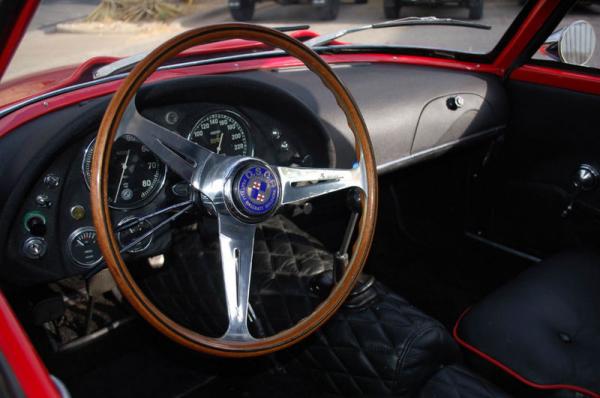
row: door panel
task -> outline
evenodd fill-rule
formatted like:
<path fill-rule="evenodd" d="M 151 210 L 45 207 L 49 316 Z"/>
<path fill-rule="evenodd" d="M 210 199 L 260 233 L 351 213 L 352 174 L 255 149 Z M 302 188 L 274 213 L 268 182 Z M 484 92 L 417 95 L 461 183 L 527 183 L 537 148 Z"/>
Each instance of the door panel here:
<path fill-rule="evenodd" d="M 507 84 L 511 108 L 510 123 L 499 159 L 496 163 L 493 172 L 488 173 L 486 189 L 482 189 L 480 197 L 476 199 L 477 215 L 476 226 L 485 237 L 535 255 L 544 256 L 564 249 L 597 246 L 600 242 L 600 188 L 577 194 L 573 182 L 579 166 L 585 164 L 600 170 L 600 96 L 517 81 L 512 81 Z M 566 210 L 571 201 L 573 205 L 572 211 Z"/>

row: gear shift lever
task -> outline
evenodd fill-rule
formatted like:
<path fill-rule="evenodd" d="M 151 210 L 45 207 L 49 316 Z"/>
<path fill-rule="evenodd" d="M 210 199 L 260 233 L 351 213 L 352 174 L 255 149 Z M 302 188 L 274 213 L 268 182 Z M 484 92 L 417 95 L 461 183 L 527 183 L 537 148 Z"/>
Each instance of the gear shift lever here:
<path fill-rule="evenodd" d="M 572 179 L 572 184 L 575 189 L 568 204 L 561 214 L 564 219 L 569 216 L 573 209 L 575 202 L 581 193 L 593 190 L 597 187 L 600 175 L 596 168 L 586 164 L 581 164 Z"/>

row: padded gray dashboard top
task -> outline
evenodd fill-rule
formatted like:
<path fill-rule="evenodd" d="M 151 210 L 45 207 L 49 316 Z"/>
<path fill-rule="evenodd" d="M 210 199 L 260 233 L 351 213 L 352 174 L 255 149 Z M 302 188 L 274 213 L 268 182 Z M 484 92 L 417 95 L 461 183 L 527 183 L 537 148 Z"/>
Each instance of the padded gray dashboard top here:
<path fill-rule="evenodd" d="M 496 131 L 506 126 L 508 114 L 508 104 L 505 90 L 499 78 L 493 75 L 411 65 L 365 64 L 334 65 L 334 70 L 352 93 L 362 112 L 371 135 L 379 171 L 384 172 L 398 168 L 412 156 L 431 151 L 432 147 L 451 144 L 465 138 Z M 314 111 L 321 120 L 335 145 L 337 167 L 348 167 L 354 159 L 352 134 L 333 97 L 315 75 L 303 68 L 295 68 L 275 71 L 242 72 L 241 77 L 251 78 L 279 87 L 297 98 Z M 424 112 L 428 104 L 441 100 L 445 104 L 446 98 L 457 94 L 466 98 L 464 110 L 453 111 L 445 107 L 431 106 Z"/>

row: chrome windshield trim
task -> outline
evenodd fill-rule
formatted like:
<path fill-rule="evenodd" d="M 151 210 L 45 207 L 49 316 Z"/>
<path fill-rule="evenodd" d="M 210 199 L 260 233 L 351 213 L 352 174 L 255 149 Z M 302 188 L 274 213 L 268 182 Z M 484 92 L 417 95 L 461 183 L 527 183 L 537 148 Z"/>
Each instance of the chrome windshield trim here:
<path fill-rule="evenodd" d="M 114 74 L 123 68 L 127 68 L 134 65 L 138 63 L 146 57 L 151 51 L 144 51 L 146 52 L 141 52 L 128 57 L 122 58 L 116 61 L 109 64 L 103 66 L 99 68 L 92 73 L 94 80 L 110 76 Z"/>

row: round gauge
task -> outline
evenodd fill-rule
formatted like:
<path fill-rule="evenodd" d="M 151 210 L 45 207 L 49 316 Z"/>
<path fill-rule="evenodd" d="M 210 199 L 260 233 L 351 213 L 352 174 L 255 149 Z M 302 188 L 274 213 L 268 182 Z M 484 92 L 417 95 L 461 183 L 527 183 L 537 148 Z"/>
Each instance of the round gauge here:
<path fill-rule="evenodd" d="M 223 154 L 231 156 L 252 156 L 253 152 L 248 124 L 241 116 L 234 112 L 226 110 L 209 113 L 197 121 L 189 135 L 188 139 L 218 154 Z"/>
<path fill-rule="evenodd" d="M 150 150 L 131 135 L 123 135 L 114 142 L 110 160 L 108 182 L 108 203 L 110 207 L 118 209 L 130 209 L 140 207 L 156 196 L 164 184 L 166 173 L 166 166 Z M 91 166 L 94 149 L 95 139 L 89 145 L 84 155 L 83 166 L 85 180 L 89 189 L 91 177 Z"/>
<path fill-rule="evenodd" d="M 143 239 L 139 240 L 153 228 L 153 225 L 147 220 L 140 221 L 135 217 L 131 216 L 125 218 L 119 222 L 118 226 L 122 226 L 126 224 L 132 225 L 117 233 L 117 238 L 122 249 L 132 244 L 132 246 L 126 251 L 130 253 L 138 253 L 147 249 L 150 245 L 152 241 L 153 235 L 151 234 Z M 139 241 L 140 242 L 134 243 L 134 242 Z"/>
<path fill-rule="evenodd" d="M 83 267 L 89 268 L 99 263 L 102 259 L 102 255 L 96 241 L 96 232 L 94 228 L 90 226 L 91 227 L 83 227 L 72 232 L 68 239 L 67 244 L 68 252 L 74 262 Z"/>

